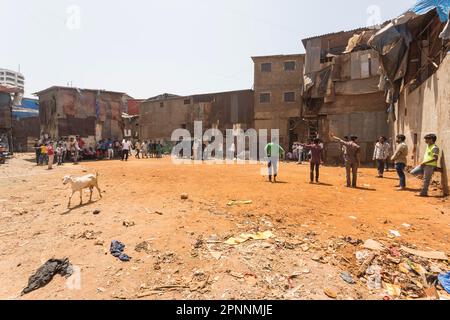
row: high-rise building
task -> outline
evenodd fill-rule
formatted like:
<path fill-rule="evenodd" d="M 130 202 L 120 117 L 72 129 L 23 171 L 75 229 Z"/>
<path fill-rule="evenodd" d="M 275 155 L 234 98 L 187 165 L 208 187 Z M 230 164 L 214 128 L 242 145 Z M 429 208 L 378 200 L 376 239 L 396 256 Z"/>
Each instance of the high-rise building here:
<path fill-rule="evenodd" d="M 24 85 L 25 79 L 23 75 L 21 73 L 5 69 L 0 68 L 0 85 L 8 86 L 12 87 L 16 87 L 22 90 L 23 92 L 24 88 Z"/>

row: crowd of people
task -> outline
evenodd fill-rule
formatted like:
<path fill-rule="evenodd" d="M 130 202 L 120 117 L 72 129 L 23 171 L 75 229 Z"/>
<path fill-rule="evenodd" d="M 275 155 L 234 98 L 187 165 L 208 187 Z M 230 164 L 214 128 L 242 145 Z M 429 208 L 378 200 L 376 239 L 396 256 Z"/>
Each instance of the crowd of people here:
<path fill-rule="evenodd" d="M 315 183 L 319 184 L 320 174 L 320 167 L 324 161 L 324 145 L 320 139 L 315 139 L 307 144 L 296 142 L 292 148 L 292 152 L 286 154 L 283 148 L 274 141 L 268 144 L 265 149 L 266 155 L 268 159 L 268 176 L 270 182 L 276 182 L 278 171 L 278 163 L 280 159 L 285 159 L 289 161 L 297 161 L 299 165 L 304 161 L 309 161 L 310 167 L 310 183 Z M 400 134 L 396 138 L 396 147 L 394 151 L 391 145 L 386 137 L 380 137 L 375 146 L 373 155 L 373 159 L 376 163 L 378 178 L 384 178 L 384 172 L 389 170 L 390 163 L 394 163 L 399 180 L 397 190 L 402 191 L 407 190 L 407 184 L 405 171 L 407 167 L 407 160 L 409 152 L 405 135 Z M 439 156 L 440 152 L 439 148 L 436 144 L 437 138 L 436 134 L 429 134 L 424 137 L 426 148 L 422 163 L 409 172 L 414 176 L 419 177 L 423 177 L 423 185 L 421 191 L 416 195 L 422 197 L 427 197 L 432 179 L 434 173 L 439 170 Z M 330 133 L 331 140 L 336 141 L 340 143 L 346 174 L 346 186 L 350 188 L 358 188 L 358 171 L 361 166 L 361 148 L 359 144 L 357 136 L 349 136 L 342 139 Z"/>
<path fill-rule="evenodd" d="M 61 165 L 70 161 L 76 164 L 82 160 L 107 160 L 119 159 L 126 162 L 133 153 L 136 159 L 163 158 L 163 145 L 161 141 L 138 141 L 133 142 L 129 139 L 125 139 L 121 142 L 111 139 L 100 140 L 95 147 L 88 146 L 80 136 L 75 137 L 67 137 L 54 141 L 49 138 L 35 141 L 34 147 L 36 155 L 36 165 L 41 166 L 46 165 L 50 171 L 54 164 Z M 286 154 L 285 150 L 274 140 L 265 146 L 265 151 L 268 161 L 268 174 L 270 182 L 276 182 L 278 174 L 279 159 L 294 160 L 299 164 L 307 160 L 310 165 L 310 183 L 320 183 L 320 168 L 324 161 L 324 143 L 318 138 L 306 144 L 298 142 L 294 143 L 292 151 Z M 399 180 L 398 191 L 407 190 L 406 174 L 407 160 L 409 151 L 406 142 L 406 137 L 400 134 L 396 138 L 396 147 L 394 152 L 391 145 L 386 137 L 380 137 L 374 146 L 373 159 L 376 163 L 378 178 L 383 178 L 385 170 L 389 170 L 389 163 L 394 163 Z M 346 174 L 346 186 L 350 188 L 357 188 L 358 171 L 361 166 L 361 149 L 356 136 L 345 137 L 341 139 L 330 132 L 330 139 L 340 143 Z M 428 191 L 434 173 L 438 170 L 439 148 L 436 144 L 437 136 L 433 134 L 425 135 L 426 150 L 422 162 L 409 173 L 415 176 L 422 176 L 424 181 L 422 189 L 418 195 L 424 197 L 428 196 Z M 192 146 L 194 153 L 201 147 L 200 143 L 196 148 L 195 141 Z"/>
<path fill-rule="evenodd" d="M 110 139 L 103 139 L 97 142 L 95 146 L 87 146 L 84 140 L 79 136 L 73 137 L 65 137 L 55 141 L 49 138 L 36 139 L 34 145 L 37 166 L 48 166 L 49 170 L 53 169 L 53 165 L 61 166 L 65 163 L 70 162 L 77 164 L 83 160 L 109 160 L 120 159 L 123 161 L 128 161 L 130 155 L 134 152 L 137 159 L 146 158 L 162 158 L 163 154 L 163 144 L 159 141 L 137 141 L 133 144 L 130 139 L 123 139 L 122 141 Z"/>

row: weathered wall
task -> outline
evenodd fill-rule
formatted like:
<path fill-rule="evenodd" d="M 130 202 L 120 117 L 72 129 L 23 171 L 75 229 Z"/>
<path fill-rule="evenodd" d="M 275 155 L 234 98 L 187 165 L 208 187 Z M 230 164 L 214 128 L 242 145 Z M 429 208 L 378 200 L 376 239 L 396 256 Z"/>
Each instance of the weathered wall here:
<path fill-rule="evenodd" d="M 2 139 L 6 138 L 8 142 L 9 151 L 13 151 L 12 134 L 12 129 L 11 131 L 12 123 L 12 117 L 11 98 L 11 94 L 7 93 L 0 92 L 0 136 Z"/>
<path fill-rule="evenodd" d="M 187 125 L 188 111 L 189 104 L 185 104 L 186 97 L 179 97 L 177 98 L 173 98 L 158 100 L 146 101 L 139 105 L 140 114 L 139 120 L 140 126 L 140 138 L 144 140 L 165 140 L 170 141 L 173 130 L 188 126 Z"/>
<path fill-rule="evenodd" d="M 110 92 L 101 91 L 99 95 L 98 102 L 99 108 L 97 117 L 96 103 L 97 91 L 91 90 L 82 90 L 78 91 L 70 88 L 54 88 L 39 94 L 41 132 L 49 134 L 54 138 L 58 138 L 66 136 L 77 135 L 94 140 L 113 138 L 121 139 L 123 135 L 122 115 L 122 94 Z"/>
<path fill-rule="evenodd" d="M 39 117 L 29 117 L 27 118 L 17 119 L 13 120 L 13 140 L 14 150 L 17 152 L 33 152 L 34 150 L 33 148 L 34 140 L 40 138 L 40 124 Z"/>
<path fill-rule="evenodd" d="M 126 113 L 127 113 L 130 115 L 138 115 L 139 113 L 139 105 L 145 100 L 135 99 L 128 99 L 127 102 L 127 109 Z"/>
<path fill-rule="evenodd" d="M 11 95 L 8 93 L 4 93 L 0 92 L 0 130 L 9 130 L 11 127 L 12 120 L 11 105 Z"/>
<path fill-rule="evenodd" d="M 371 162 L 376 141 L 381 136 L 388 136 L 388 128 L 386 106 L 382 92 L 368 94 L 347 96 L 336 96 L 334 102 L 324 104 L 320 110 L 320 114 L 327 114 L 320 122 L 319 128 L 322 138 L 327 141 L 326 146 L 326 156 L 327 162 L 334 163 L 342 163 L 342 152 L 339 144 L 329 141 L 329 133 L 331 132 L 340 137 L 352 135 L 358 136 L 362 151 L 360 159 L 364 162 Z"/>
<path fill-rule="evenodd" d="M 425 143 L 423 138 L 426 134 L 433 133 L 439 137 L 437 143 L 442 151 L 441 165 L 445 172 L 441 178 L 443 185 L 447 187 L 446 193 L 448 193 L 448 177 L 450 173 L 450 84 L 450 59 L 448 54 L 437 72 L 426 81 L 418 88 L 411 93 L 405 92 L 401 95 L 396 113 L 397 120 L 392 126 L 392 135 L 400 134 L 405 134 L 407 138 L 407 143 L 410 149 L 410 155 L 408 159 L 410 167 L 418 164 L 422 161 L 425 148 Z"/>
<path fill-rule="evenodd" d="M 254 62 L 254 99 L 255 129 L 279 129 L 280 133 L 280 143 L 287 151 L 294 141 L 290 141 L 290 134 L 289 130 L 290 124 L 290 119 L 298 119 L 298 127 L 304 124 L 300 122 L 302 102 L 301 91 L 303 81 L 304 55 L 288 55 L 286 56 L 280 56 L 258 57 L 253 58 Z M 284 102 L 284 92 L 295 92 L 295 102 Z M 288 71 L 284 70 L 284 63 L 288 61 L 296 61 L 296 68 L 292 71 Z M 272 72 L 261 72 L 261 63 L 272 63 Z M 263 93 L 270 93 L 271 97 L 269 103 L 260 103 L 260 95 Z M 300 127 L 297 132 L 303 132 Z"/>
<path fill-rule="evenodd" d="M 222 131 L 224 135 L 227 129 L 233 129 L 235 125 L 239 124 L 243 130 L 254 128 L 254 95 L 252 90 L 237 91 L 199 95 L 193 96 L 191 100 L 192 104 L 188 107 L 189 118 L 188 128 L 193 134 L 193 125 L 194 121 L 202 121 L 204 131 L 215 127 Z"/>

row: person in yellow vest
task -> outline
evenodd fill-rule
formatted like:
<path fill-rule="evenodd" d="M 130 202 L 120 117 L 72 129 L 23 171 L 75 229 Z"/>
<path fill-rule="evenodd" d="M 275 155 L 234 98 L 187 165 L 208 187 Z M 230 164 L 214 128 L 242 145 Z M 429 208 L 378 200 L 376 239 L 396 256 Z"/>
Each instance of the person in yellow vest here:
<path fill-rule="evenodd" d="M 423 176 L 424 180 L 423 187 L 421 193 L 417 195 L 423 197 L 428 197 L 428 190 L 434 173 L 438 166 L 439 154 L 439 149 L 436 144 L 437 138 L 435 134 L 430 134 L 425 136 L 425 141 L 427 145 L 425 152 L 424 158 L 422 163 L 411 172 L 412 175 L 417 176 Z"/>

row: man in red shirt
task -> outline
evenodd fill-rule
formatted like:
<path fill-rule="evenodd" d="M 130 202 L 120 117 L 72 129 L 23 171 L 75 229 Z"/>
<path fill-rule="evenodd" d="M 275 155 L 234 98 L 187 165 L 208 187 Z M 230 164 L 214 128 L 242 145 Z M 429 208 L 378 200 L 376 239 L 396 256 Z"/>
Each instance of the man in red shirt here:
<path fill-rule="evenodd" d="M 315 172 L 315 180 L 318 185 L 319 181 L 319 172 L 320 166 L 323 162 L 323 149 L 321 145 L 320 144 L 320 139 L 314 139 L 313 144 L 301 145 L 305 148 L 303 149 L 309 150 L 311 151 L 310 168 L 310 183 L 313 184 L 314 182 L 314 170 Z"/>

